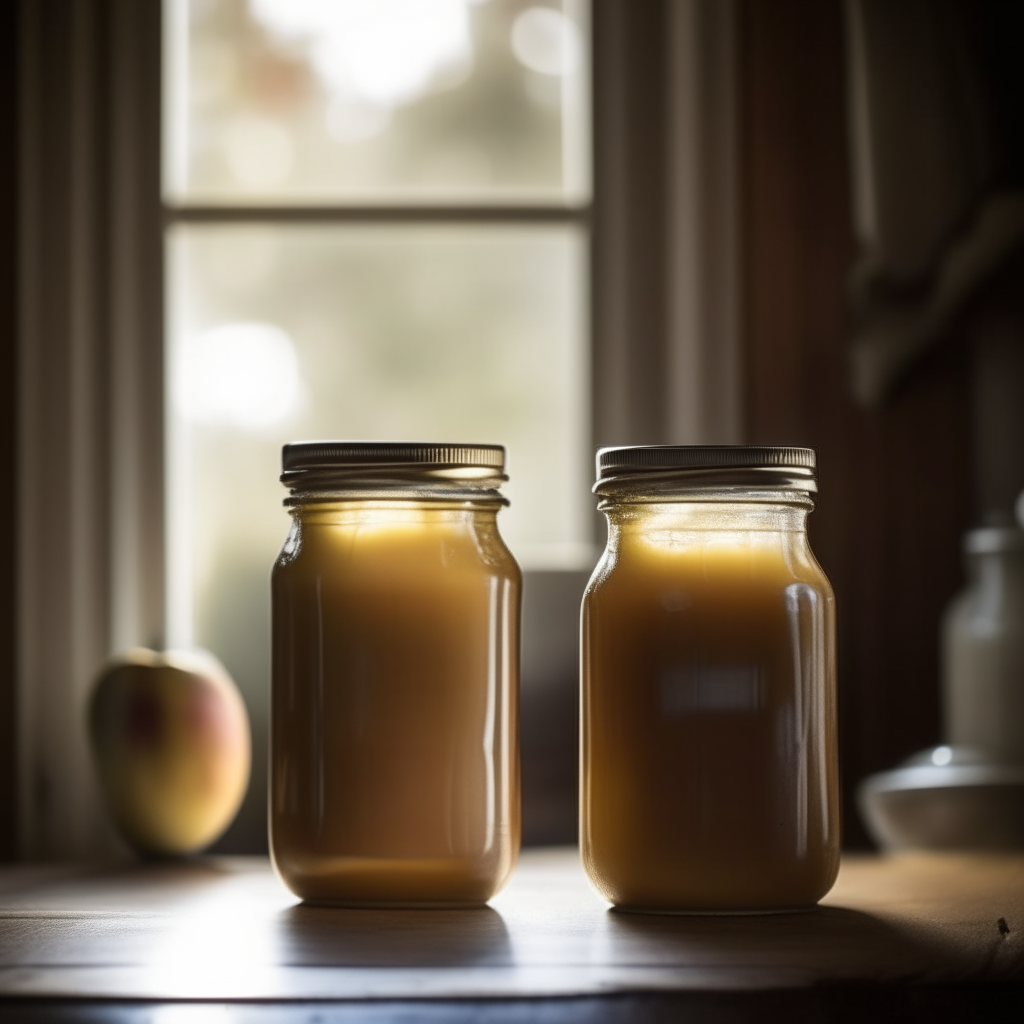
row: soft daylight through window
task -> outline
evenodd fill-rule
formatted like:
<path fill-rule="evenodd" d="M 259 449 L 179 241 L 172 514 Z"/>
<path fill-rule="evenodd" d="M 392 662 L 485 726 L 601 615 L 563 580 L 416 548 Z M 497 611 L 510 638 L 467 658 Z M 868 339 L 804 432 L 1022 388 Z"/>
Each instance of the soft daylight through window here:
<path fill-rule="evenodd" d="M 170 642 L 207 646 L 223 660 L 247 696 L 257 752 L 264 749 L 268 679 L 269 568 L 288 528 L 278 476 L 281 444 L 292 440 L 324 438 L 498 442 L 507 446 L 511 508 L 502 514 L 502 531 L 524 569 L 577 569 L 592 560 L 589 460 L 587 9 L 584 4 L 511 0 L 167 0 L 165 6 L 165 191 L 167 234 Z M 264 771 L 256 764 L 252 791 L 227 843 L 239 849 L 263 835 Z"/>

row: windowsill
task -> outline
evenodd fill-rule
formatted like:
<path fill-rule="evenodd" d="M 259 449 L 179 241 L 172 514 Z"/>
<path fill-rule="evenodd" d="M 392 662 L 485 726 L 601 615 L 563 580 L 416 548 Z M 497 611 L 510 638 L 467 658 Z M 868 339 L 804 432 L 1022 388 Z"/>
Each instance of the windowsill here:
<path fill-rule="evenodd" d="M 21 865 L 0 870 L 0 996 L 61 999 L 210 1000 L 443 1000 L 574 997 L 648 992 L 687 998 L 701 992 L 821 991 L 820 986 L 1021 982 L 1024 977 L 1024 856 L 910 855 L 895 858 L 847 857 L 837 885 L 820 908 L 809 913 L 758 917 L 666 917 L 614 914 L 589 890 L 573 849 L 526 850 L 511 886 L 487 908 L 474 911 L 334 910 L 297 906 L 262 858 L 208 858 L 190 862 L 99 866 Z"/>

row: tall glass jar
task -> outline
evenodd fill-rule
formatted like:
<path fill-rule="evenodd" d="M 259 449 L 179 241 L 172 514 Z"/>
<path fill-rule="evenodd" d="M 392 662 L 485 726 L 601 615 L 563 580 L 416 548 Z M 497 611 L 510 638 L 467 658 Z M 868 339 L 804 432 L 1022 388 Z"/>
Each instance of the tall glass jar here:
<path fill-rule="evenodd" d="M 839 847 L 833 590 L 807 545 L 806 522 L 816 488 L 813 449 L 728 446 L 602 448 L 595 491 L 608 521 L 608 546 L 587 588 L 583 603 L 581 845 L 584 865 L 596 890 L 620 909 L 657 912 L 768 912 L 812 906 L 831 888 L 837 874 Z"/>
<path fill-rule="evenodd" d="M 997 762 L 1024 764 L 1024 530 L 1011 527 L 984 527 L 967 532 L 964 542 L 969 580 L 967 587 L 953 599 L 944 617 L 942 634 L 945 731 L 950 744 L 971 747 Z"/>
<path fill-rule="evenodd" d="M 499 446 L 306 442 L 284 446 L 282 481 L 290 488 L 291 529 L 273 571 L 273 657 L 271 749 L 270 844 L 275 868 L 290 890 L 307 901 L 343 905 L 463 906 L 483 904 L 506 884 L 518 856 L 520 829 L 517 700 L 521 572 L 497 531 L 505 450 Z"/>

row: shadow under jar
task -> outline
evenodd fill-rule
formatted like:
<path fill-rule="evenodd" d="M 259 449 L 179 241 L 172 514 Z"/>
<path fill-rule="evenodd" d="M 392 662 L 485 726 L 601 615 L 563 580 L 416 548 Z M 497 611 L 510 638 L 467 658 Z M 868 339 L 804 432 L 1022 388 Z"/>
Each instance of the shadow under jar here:
<path fill-rule="evenodd" d="M 582 619 L 582 712 L 581 853 L 595 889 L 619 909 L 662 913 L 771 912 L 812 906 L 832 888 L 839 860 L 834 601 L 832 588 L 807 545 L 806 522 L 816 488 L 813 449 L 730 446 L 603 448 L 598 454 L 598 505 L 608 518 L 608 546 L 585 592 Z"/>
<path fill-rule="evenodd" d="M 291 891 L 309 902 L 354 906 L 467 906 L 483 904 L 505 886 L 519 854 L 520 824 L 517 702 L 521 572 L 497 531 L 505 450 L 499 446 L 303 442 L 284 446 L 282 480 L 292 491 L 286 503 L 294 521 L 272 574 L 273 621 L 270 846 L 276 871 Z"/>

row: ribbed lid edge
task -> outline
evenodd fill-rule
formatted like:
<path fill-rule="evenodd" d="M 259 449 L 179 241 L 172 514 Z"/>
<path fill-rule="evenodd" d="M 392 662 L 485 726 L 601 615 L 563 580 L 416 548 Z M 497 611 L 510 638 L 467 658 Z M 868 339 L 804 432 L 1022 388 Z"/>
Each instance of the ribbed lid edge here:
<path fill-rule="evenodd" d="M 505 450 L 502 445 L 445 443 L 326 441 L 302 441 L 284 445 L 282 452 L 282 468 L 285 474 L 303 470 L 369 466 L 401 466 L 486 468 L 500 472 L 504 470 Z"/>
<path fill-rule="evenodd" d="M 687 445 L 683 446 L 626 446 L 601 448 L 597 454 L 597 480 L 623 473 L 662 472 L 666 471 L 727 468 L 748 469 L 771 468 L 806 470 L 813 474 L 816 468 L 816 450 L 808 447 Z"/>

